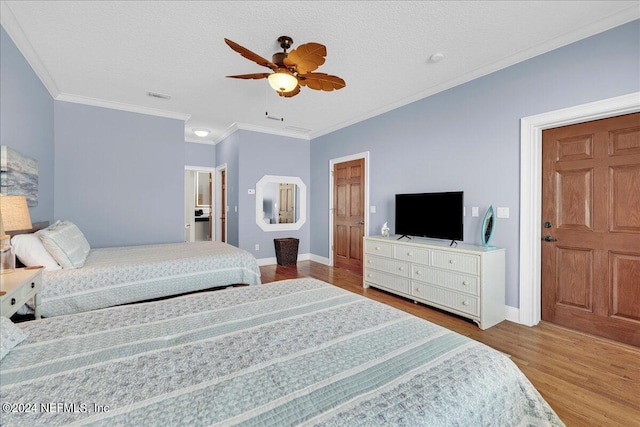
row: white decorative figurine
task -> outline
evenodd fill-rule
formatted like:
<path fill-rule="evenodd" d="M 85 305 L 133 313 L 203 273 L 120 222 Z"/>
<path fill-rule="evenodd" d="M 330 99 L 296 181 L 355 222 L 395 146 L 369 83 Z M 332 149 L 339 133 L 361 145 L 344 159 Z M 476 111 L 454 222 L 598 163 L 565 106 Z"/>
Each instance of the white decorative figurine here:
<path fill-rule="evenodd" d="M 387 222 L 385 222 L 382 227 L 381 231 L 382 237 L 389 237 L 389 228 L 387 224 Z"/>

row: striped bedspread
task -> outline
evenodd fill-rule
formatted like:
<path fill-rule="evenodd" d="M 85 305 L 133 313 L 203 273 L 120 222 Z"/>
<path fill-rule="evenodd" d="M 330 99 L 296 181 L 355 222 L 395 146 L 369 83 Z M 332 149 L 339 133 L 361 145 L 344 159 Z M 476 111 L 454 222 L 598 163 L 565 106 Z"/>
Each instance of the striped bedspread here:
<path fill-rule="evenodd" d="M 158 425 L 189 426 L 212 425 L 280 426 L 299 425 L 341 426 L 481 426 L 562 425 L 561 421 L 510 359 L 482 344 L 388 306 L 313 279 L 298 279 L 261 285 L 213 291 L 127 307 L 117 307 L 17 324 L 30 335 L 0 362 L 0 393 L 3 425 Z"/>
<path fill-rule="evenodd" d="M 178 243 L 91 249 L 83 268 L 43 272 L 43 290 L 41 294 L 41 311 L 43 316 L 48 317 L 93 310 L 123 304 L 235 284 L 260 284 L 260 273 L 256 258 L 248 252 L 225 243 L 209 242 Z"/>

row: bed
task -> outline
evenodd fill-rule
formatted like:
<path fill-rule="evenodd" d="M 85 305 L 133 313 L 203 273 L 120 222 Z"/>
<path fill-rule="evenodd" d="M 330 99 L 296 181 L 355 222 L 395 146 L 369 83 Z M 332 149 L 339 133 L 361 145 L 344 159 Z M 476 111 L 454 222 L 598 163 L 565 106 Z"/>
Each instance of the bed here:
<path fill-rule="evenodd" d="M 62 221 L 35 233 L 13 236 L 12 241 L 18 258 L 26 265 L 44 265 L 40 307 L 42 316 L 50 317 L 87 311 L 118 305 L 177 295 L 218 287 L 240 284 L 254 285 L 260 283 L 260 271 L 255 257 L 246 251 L 225 243 L 215 242 L 170 243 L 162 244 L 91 249 L 78 228 L 67 221 Z"/>
<path fill-rule="evenodd" d="M 135 311 L 123 306 L 11 325 L 27 338 L 12 348 L 0 363 L 0 396 L 4 426 L 44 425 L 218 425 L 275 426 L 298 425 L 339 426 L 445 426 L 459 425 L 488 426 L 562 426 L 562 422 L 509 357 L 483 344 L 396 309 L 314 279 L 294 279 L 257 286 L 237 287 L 138 304 Z"/>

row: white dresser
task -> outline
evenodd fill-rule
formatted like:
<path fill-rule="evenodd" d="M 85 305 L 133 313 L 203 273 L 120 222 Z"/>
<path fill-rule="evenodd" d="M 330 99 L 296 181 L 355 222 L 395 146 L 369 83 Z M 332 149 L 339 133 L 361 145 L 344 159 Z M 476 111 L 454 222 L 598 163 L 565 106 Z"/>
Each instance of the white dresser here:
<path fill-rule="evenodd" d="M 505 319 L 505 250 L 500 248 L 488 248 L 460 243 L 455 247 L 450 247 L 449 242 L 413 237 L 410 241 L 405 237 L 401 240 L 397 240 L 399 236 L 381 237 L 382 236 L 364 237 L 364 265 L 363 286 L 379 288 L 474 320 L 483 331 Z"/>

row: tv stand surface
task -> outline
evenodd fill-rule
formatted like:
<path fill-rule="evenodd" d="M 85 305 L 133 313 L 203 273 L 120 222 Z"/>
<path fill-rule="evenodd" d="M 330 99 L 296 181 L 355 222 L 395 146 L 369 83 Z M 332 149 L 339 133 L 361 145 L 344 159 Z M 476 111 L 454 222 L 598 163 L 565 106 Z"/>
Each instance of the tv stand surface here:
<path fill-rule="evenodd" d="M 419 238 L 415 238 L 410 241 L 399 241 L 393 237 L 372 236 L 364 238 L 364 263 L 363 288 L 376 287 L 412 300 L 439 308 L 472 319 L 483 330 L 495 325 L 505 319 L 505 250 L 461 243 L 451 248 L 448 241 Z"/>

